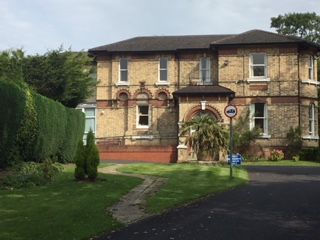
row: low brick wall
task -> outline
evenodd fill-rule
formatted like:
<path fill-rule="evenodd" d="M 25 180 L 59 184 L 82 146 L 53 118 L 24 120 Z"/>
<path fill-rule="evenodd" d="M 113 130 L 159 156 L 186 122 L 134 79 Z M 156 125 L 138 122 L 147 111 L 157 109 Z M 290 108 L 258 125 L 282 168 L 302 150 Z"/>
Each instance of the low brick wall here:
<path fill-rule="evenodd" d="M 177 160 L 177 150 L 175 146 L 107 146 L 98 144 L 100 156 L 100 160 L 120 160 L 139 161 L 144 162 L 165 163 L 175 163 Z"/>

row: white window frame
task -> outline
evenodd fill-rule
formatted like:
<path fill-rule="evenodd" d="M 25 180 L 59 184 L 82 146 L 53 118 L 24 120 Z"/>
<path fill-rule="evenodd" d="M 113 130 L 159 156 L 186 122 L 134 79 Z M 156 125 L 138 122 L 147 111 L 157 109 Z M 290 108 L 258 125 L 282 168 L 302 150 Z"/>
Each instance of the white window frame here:
<path fill-rule="evenodd" d="M 168 65 L 169 67 L 169 62 L 168 58 L 164 57 L 160 57 L 159 59 L 158 66 L 158 83 L 159 85 L 164 84 L 168 84 L 169 80 L 169 74 L 168 74 L 169 69 Z M 166 80 L 162 80 L 161 77 L 161 71 L 166 71 Z M 166 62 L 166 68 L 161 68 L 161 60 L 165 60 Z"/>
<path fill-rule="evenodd" d="M 309 130 L 308 128 L 309 135 L 314 137 L 315 135 L 316 137 L 316 131 L 315 126 L 316 126 L 315 109 L 315 103 L 314 105 L 313 103 L 309 105 L 309 109 L 307 110 L 309 110 L 308 115 L 309 120 L 308 122 L 309 124 L 308 123 Z M 310 114 L 311 112 L 311 116 Z"/>
<path fill-rule="evenodd" d="M 129 60 L 126 58 L 120 58 L 119 61 L 119 74 L 118 85 L 129 85 Z M 127 73 L 127 80 L 125 81 L 124 82 L 121 78 L 121 72 L 123 72 L 126 71 Z M 121 65 L 121 60 L 126 60 L 127 64 L 127 68 L 125 69 L 123 68 L 122 70 Z"/>
<path fill-rule="evenodd" d="M 97 122 L 97 118 L 96 116 L 97 114 L 97 110 L 95 105 L 85 104 L 81 104 L 76 108 L 81 111 L 85 114 L 85 120 L 90 119 L 94 119 L 94 129 L 92 129 L 93 132 L 96 137 Z M 92 116 L 87 116 L 85 112 L 86 109 L 94 109 L 94 115 Z M 83 137 L 83 141 L 85 145 L 86 144 L 86 140 L 88 132 L 84 129 Z"/>
<path fill-rule="evenodd" d="M 256 52 L 258 53 L 251 53 L 249 59 L 249 77 L 248 82 L 267 82 L 271 80 L 268 77 L 268 58 L 266 53 L 260 52 Z M 253 59 L 254 55 L 256 55 L 259 54 L 264 55 L 264 64 L 253 64 Z M 253 68 L 256 67 L 264 67 L 264 76 L 256 76 L 252 75 L 254 74 Z"/>
<path fill-rule="evenodd" d="M 137 104 L 136 113 L 136 124 L 137 128 L 142 129 L 148 129 L 151 125 L 151 105 L 147 104 L 139 104 L 138 106 Z M 140 114 L 139 107 L 141 107 L 142 106 L 147 106 L 148 108 L 148 115 L 147 113 L 148 119 L 148 125 L 141 125 L 139 124 L 139 120 L 140 116 L 145 116 L 145 114 Z"/>
<path fill-rule="evenodd" d="M 212 83 L 211 76 L 211 61 L 210 57 L 202 57 L 201 59 L 200 57 L 200 61 L 199 74 L 200 81 L 203 85 L 204 84 Z M 205 80 L 202 79 L 202 71 L 206 71 L 207 72 L 207 76 Z M 202 68 L 202 61 L 205 60 L 206 60 L 206 68 Z"/>
<path fill-rule="evenodd" d="M 308 79 L 312 81 L 316 80 L 315 79 L 314 62 L 314 58 L 311 54 L 311 56 L 309 56 L 309 60 L 308 75 Z"/>
<path fill-rule="evenodd" d="M 262 103 L 264 104 L 264 116 L 262 117 L 255 117 L 255 104 L 251 104 L 249 108 L 250 114 L 250 130 L 254 129 L 255 125 L 255 119 L 263 119 L 263 132 L 262 132 L 260 137 L 263 138 L 270 138 L 268 124 L 268 105 L 266 103 Z"/>

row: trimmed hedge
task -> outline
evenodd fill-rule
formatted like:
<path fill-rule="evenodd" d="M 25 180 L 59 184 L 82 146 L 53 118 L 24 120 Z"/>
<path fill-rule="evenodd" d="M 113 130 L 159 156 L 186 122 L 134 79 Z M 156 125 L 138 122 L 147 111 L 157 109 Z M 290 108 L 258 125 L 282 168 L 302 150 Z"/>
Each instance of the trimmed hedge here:
<path fill-rule="evenodd" d="M 299 155 L 301 161 L 302 160 L 309 161 L 313 161 L 320 162 L 320 148 L 306 148 L 301 151 Z"/>
<path fill-rule="evenodd" d="M 0 81 L 0 96 L 1 100 L 0 115 L 0 169 L 13 164 L 17 161 L 31 161 L 42 162 L 47 159 L 57 160 L 61 162 L 72 162 L 74 157 L 78 142 L 82 137 L 84 129 L 84 114 L 78 110 L 66 108 L 61 104 L 31 91 L 28 87 L 22 84 L 19 86 L 12 82 Z"/>

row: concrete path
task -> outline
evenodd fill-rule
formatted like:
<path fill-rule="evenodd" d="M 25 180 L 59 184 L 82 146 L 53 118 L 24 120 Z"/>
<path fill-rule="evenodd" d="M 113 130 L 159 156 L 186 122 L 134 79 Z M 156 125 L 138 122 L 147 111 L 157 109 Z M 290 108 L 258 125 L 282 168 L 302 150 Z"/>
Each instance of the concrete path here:
<path fill-rule="evenodd" d="M 320 168 L 294 167 L 248 167 L 251 180 L 248 185 L 197 202 L 186 207 L 179 208 L 159 216 L 154 216 L 130 225 L 122 230 L 101 237 L 98 239 L 156 240 L 230 240 L 320 240 Z"/>
<path fill-rule="evenodd" d="M 129 193 L 122 197 L 120 201 L 109 209 L 108 209 L 112 214 L 114 218 L 121 222 L 125 224 L 129 224 L 145 218 L 152 215 L 145 211 L 146 207 L 146 199 L 154 194 L 166 183 L 166 179 L 158 177 L 144 175 L 121 173 L 116 170 L 120 167 L 124 165 L 120 164 L 117 164 L 111 166 L 99 169 L 99 172 L 110 174 L 114 174 L 119 175 L 135 177 L 143 179 L 143 183 L 132 189 Z"/>

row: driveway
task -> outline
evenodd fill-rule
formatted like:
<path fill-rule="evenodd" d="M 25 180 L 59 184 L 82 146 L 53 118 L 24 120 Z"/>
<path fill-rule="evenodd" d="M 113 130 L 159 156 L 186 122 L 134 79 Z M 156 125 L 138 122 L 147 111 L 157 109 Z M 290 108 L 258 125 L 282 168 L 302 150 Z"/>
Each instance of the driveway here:
<path fill-rule="evenodd" d="M 201 200 L 188 206 L 173 210 L 163 215 L 152 217 L 128 226 L 120 231 L 102 237 L 99 239 L 144 240 L 169 240 L 178 239 L 189 240 L 193 239 L 202 240 L 213 240 L 218 239 L 229 240 L 244 239 L 248 240 L 252 239 L 257 240 L 263 239 L 274 240 L 296 239 L 313 240 L 320 239 L 320 168 L 294 167 L 248 167 L 251 181 L 248 185 L 211 197 Z"/>

